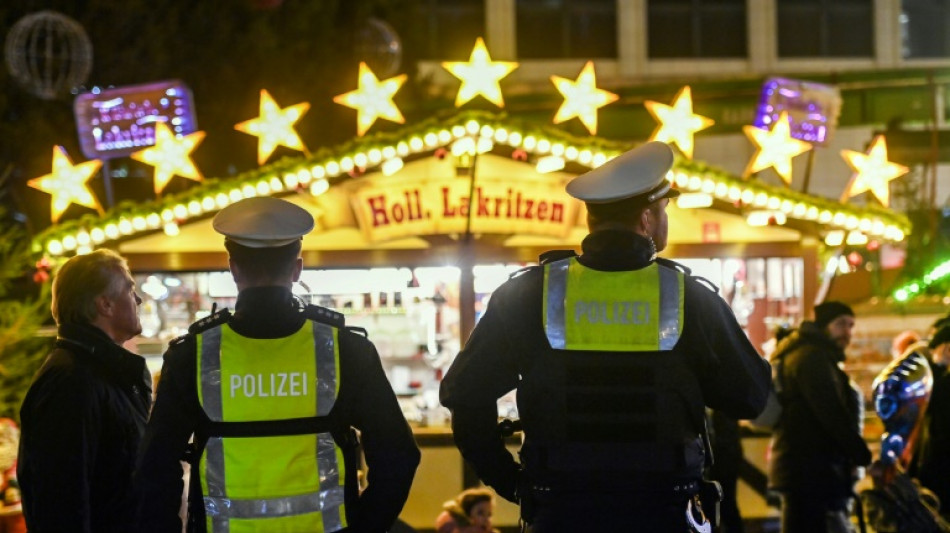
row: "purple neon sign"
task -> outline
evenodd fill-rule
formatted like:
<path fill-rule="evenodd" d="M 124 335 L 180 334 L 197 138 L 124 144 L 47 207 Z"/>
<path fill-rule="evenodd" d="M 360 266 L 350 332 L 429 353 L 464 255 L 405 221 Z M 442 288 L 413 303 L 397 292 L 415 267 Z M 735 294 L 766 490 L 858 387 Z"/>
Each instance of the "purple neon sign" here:
<path fill-rule="evenodd" d="M 770 129 L 783 111 L 788 113 L 791 137 L 819 145 L 825 145 L 836 127 L 841 106 L 840 91 L 834 86 L 799 80 L 780 78 L 769 78 L 763 84 L 755 119 L 754 126 L 764 129 Z"/>
<path fill-rule="evenodd" d="M 125 156 L 155 144 L 155 122 L 166 122 L 173 132 L 178 135 L 193 133 L 197 128 L 191 92 L 183 82 L 176 80 L 169 80 L 145 84 L 98 90 L 78 95 L 74 103 L 74 110 L 82 152 L 88 158 L 108 159 Z"/>

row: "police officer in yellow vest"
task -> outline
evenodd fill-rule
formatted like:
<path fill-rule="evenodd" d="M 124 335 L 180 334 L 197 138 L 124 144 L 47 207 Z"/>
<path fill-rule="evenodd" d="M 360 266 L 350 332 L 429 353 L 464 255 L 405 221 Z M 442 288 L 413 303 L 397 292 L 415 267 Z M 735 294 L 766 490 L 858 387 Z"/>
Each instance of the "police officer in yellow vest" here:
<path fill-rule="evenodd" d="M 677 195 L 666 178 L 674 158 L 668 145 L 650 141 L 569 182 L 566 192 L 586 203 L 590 233 L 582 243 L 582 255 L 553 251 L 541 256 L 540 265 L 520 271 L 493 293 L 487 310 L 441 383 L 441 402 L 451 410 L 455 442 L 481 479 L 505 498 L 519 504 L 534 533 L 596 531 L 684 532 L 709 530 L 692 497 L 700 490 L 704 462 L 704 406 L 708 406 L 737 418 L 753 418 L 765 406 L 771 369 L 750 343 L 725 301 L 706 283 L 676 263 L 655 257 L 667 245 L 669 199 Z M 496 400 L 515 388 L 524 440 L 518 463 L 507 450 L 497 424 Z"/>
<path fill-rule="evenodd" d="M 290 289 L 302 271 L 301 238 L 313 228 L 313 217 L 305 210 L 281 199 L 262 197 L 243 200 L 221 210 L 212 222 L 215 230 L 224 235 L 232 274 L 239 291 L 234 313 L 220 311 L 191 325 L 188 334 L 172 342 L 165 356 L 156 402 L 143 441 L 135 480 L 141 494 L 139 531 L 181 532 L 179 512 L 183 482 L 179 460 L 186 456 L 191 465 L 187 528 L 194 532 L 384 532 L 393 524 L 407 497 L 420 455 L 372 343 L 360 331 L 345 327 L 341 313 L 297 301 Z M 368 467 L 368 487 L 360 494 L 357 480 L 359 445 Z"/>

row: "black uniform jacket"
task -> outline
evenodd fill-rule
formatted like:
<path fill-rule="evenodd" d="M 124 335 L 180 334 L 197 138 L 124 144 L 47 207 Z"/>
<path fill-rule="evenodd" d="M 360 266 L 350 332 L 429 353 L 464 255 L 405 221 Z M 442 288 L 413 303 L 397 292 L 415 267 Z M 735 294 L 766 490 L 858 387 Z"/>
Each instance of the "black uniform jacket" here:
<path fill-rule="evenodd" d="M 151 381 L 143 358 L 124 349 L 95 326 L 64 324 L 59 328 L 56 346 L 42 366 L 28 392 L 21 409 L 22 429 L 17 473 L 22 492 L 24 513 L 29 531 L 37 533 L 52 532 L 129 532 L 133 507 L 131 485 L 136 452 L 145 428 L 151 397 Z"/>
<path fill-rule="evenodd" d="M 407 497 L 420 457 L 420 453 L 383 370 L 375 346 L 363 336 L 342 328 L 339 333 L 340 367 L 340 383 L 339 394 L 330 416 L 337 417 L 359 431 L 368 472 L 368 487 L 355 501 L 351 498 L 345 501 L 350 532 L 384 532 L 395 521 Z M 207 427 L 210 422 L 199 404 L 196 386 L 196 339 L 189 333 L 181 341 L 172 343 L 164 357 L 164 364 L 155 405 L 143 441 L 136 478 L 137 487 L 142 492 L 139 531 L 180 532 L 182 527 L 178 516 L 183 483 L 180 461 L 193 433 Z M 252 338 L 281 338 L 299 330 L 306 320 L 289 289 L 280 287 L 260 287 L 241 290 L 229 326 L 240 334 Z M 192 502 L 202 509 L 201 494 L 196 494 L 192 484 Z M 194 526 L 203 532 L 204 520 Z M 347 490 L 348 497 L 356 492 Z"/>
<path fill-rule="evenodd" d="M 454 438 L 462 454 L 474 467 L 479 477 L 507 499 L 515 501 L 519 466 L 506 448 L 497 428 L 496 399 L 525 383 L 520 379 L 539 363 L 551 357 L 553 352 L 545 335 L 542 322 L 543 268 L 531 268 L 509 280 L 494 292 L 486 312 L 443 380 L 440 392 L 441 403 L 452 410 Z M 702 420 L 702 403 L 737 418 L 752 418 L 764 407 L 769 388 L 770 366 L 753 348 L 724 300 L 694 278 L 685 276 L 684 321 L 681 337 L 671 353 L 676 357 L 685 357 L 698 379 L 702 397 L 695 417 Z M 626 231 L 604 231 L 589 235 L 582 244 L 583 254 L 578 259 L 584 266 L 603 271 L 637 270 L 650 264 L 651 246 L 645 238 Z M 534 397 L 531 387 L 519 391 L 518 402 L 527 442 L 531 440 L 532 413 L 550 410 L 542 406 L 550 399 Z"/>
<path fill-rule="evenodd" d="M 858 429 L 859 410 L 847 376 L 838 366 L 846 358 L 843 350 L 812 322 L 804 322 L 800 329 L 782 341 L 775 352 L 775 365 L 781 390 L 779 397 L 782 408 L 781 418 L 773 434 L 772 453 L 770 471 L 770 486 L 781 491 L 806 491 L 811 494 L 822 494 L 832 497 L 845 497 L 849 495 L 854 481 L 852 471 L 854 467 L 869 464 L 871 454 Z"/>

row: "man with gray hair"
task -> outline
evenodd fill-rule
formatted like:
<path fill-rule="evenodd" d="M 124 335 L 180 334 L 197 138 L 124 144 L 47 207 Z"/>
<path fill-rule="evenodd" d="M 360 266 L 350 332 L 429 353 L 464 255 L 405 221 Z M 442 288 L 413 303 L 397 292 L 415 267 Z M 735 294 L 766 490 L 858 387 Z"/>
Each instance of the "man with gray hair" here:
<path fill-rule="evenodd" d="M 34 379 L 21 408 L 22 429 L 17 474 L 22 491 L 23 509 L 28 529 L 33 533 L 56 532 L 130 532 L 129 517 L 134 507 L 130 501 L 132 473 L 139 443 L 143 434 L 151 400 L 150 377 L 143 358 L 123 348 L 122 344 L 142 332 L 136 308 L 141 302 L 125 260 L 114 251 L 103 249 L 69 259 L 59 270 L 53 282 L 51 311 L 58 327 L 55 347 Z"/>

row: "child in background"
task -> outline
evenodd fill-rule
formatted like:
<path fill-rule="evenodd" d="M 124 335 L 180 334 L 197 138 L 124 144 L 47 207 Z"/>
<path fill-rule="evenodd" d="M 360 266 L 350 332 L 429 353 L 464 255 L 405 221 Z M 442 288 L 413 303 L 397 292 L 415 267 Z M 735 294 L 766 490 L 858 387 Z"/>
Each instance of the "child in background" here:
<path fill-rule="evenodd" d="M 499 533 L 496 529 L 492 528 L 492 517 L 494 505 L 494 497 L 492 492 L 487 488 L 466 489 L 454 499 L 444 503 L 442 512 L 436 519 L 436 533 Z"/>

